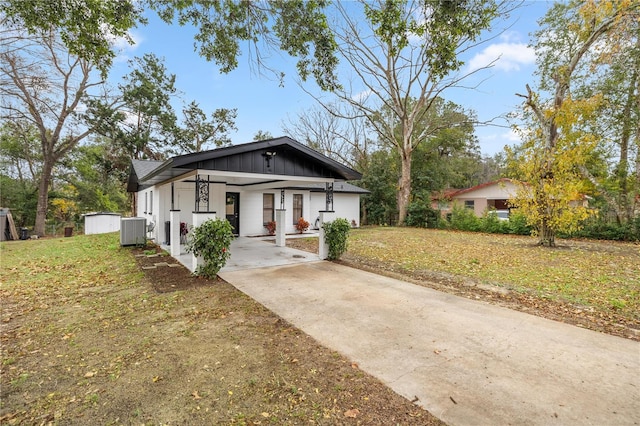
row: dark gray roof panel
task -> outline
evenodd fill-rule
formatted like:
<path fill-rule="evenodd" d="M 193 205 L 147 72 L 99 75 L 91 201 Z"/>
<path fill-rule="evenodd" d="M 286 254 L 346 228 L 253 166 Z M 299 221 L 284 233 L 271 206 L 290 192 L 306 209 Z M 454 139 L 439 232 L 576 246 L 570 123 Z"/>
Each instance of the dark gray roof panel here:
<path fill-rule="evenodd" d="M 273 139 L 230 146 L 203 152 L 187 154 L 173 158 L 173 167 L 197 168 L 206 169 L 260 173 L 284 174 L 301 176 L 330 177 L 348 180 L 356 180 L 361 178 L 361 174 L 288 137 L 285 136 Z M 264 156 L 265 152 L 275 152 L 277 156 L 273 157 L 273 171 L 265 171 L 266 163 Z"/>
<path fill-rule="evenodd" d="M 137 160 L 133 159 L 132 162 L 132 166 L 135 172 L 138 177 L 143 177 L 150 173 L 162 164 L 163 164 L 163 161 L 147 160 Z"/>
<path fill-rule="evenodd" d="M 190 171 L 200 169 L 262 174 L 286 175 L 304 177 L 330 178 L 338 180 L 356 180 L 361 178 L 361 174 L 288 137 L 282 137 L 273 139 L 219 148 L 203 152 L 194 153 L 177 156 L 163 162 L 156 161 L 133 160 L 127 191 L 136 192 L 141 188 L 161 183 Z M 271 152 L 271 156 L 266 155 Z"/>

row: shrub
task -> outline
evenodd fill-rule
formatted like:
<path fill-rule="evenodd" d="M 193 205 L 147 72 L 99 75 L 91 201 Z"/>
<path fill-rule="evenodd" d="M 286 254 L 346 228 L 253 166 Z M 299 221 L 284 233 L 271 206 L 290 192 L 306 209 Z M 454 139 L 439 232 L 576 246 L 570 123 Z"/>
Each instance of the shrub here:
<path fill-rule="evenodd" d="M 483 217 L 481 221 L 482 231 L 488 233 L 506 233 L 508 226 L 508 221 L 499 220 L 501 219 L 497 215 L 487 211 Z"/>
<path fill-rule="evenodd" d="M 626 223 L 610 222 L 599 215 L 591 218 L 587 221 L 582 229 L 570 234 L 562 235 L 564 237 L 577 237 L 593 239 L 613 240 L 620 241 L 640 241 L 640 215 Z"/>
<path fill-rule="evenodd" d="M 295 226 L 297 231 L 300 233 L 302 233 L 306 231 L 309 227 L 310 226 L 309 222 L 304 219 L 305 218 L 300 217 L 298 221 Z"/>
<path fill-rule="evenodd" d="M 463 207 L 454 204 L 451 215 L 451 229 L 456 229 L 456 230 L 477 232 L 482 230 L 482 223 L 481 219 L 476 216 L 473 210 Z"/>
<path fill-rule="evenodd" d="M 440 220 L 440 211 L 433 209 L 423 201 L 419 200 L 411 203 L 408 207 L 405 222 L 407 226 L 421 227 L 426 228 L 438 228 Z"/>
<path fill-rule="evenodd" d="M 506 229 L 507 233 L 518 235 L 531 235 L 532 228 L 527 222 L 525 215 L 517 211 L 512 210 L 509 216 L 509 220 L 507 223 L 508 225 Z"/>
<path fill-rule="evenodd" d="M 220 270 L 226 263 L 230 256 L 229 248 L 233 237 L 233 232 L 231 224 L 227 220 L 221 219 L 208 219 L 199 226 L 194 228 L 187 240 L 186 251 L 204 259 L 204 264 L 199 266 L 195 273 L 208 278 L 215 278 Z"/>
<path fill-rule="evenodd" d="M 327 222 L 322 225 L 325 232 L 325 242 L 329 245 L 328 258 L 330 260 L 337 260 L 347 250 L 347 240 L 349 232 L 351 228 L 347 219 L 339 218 L 331 222 Z"/>

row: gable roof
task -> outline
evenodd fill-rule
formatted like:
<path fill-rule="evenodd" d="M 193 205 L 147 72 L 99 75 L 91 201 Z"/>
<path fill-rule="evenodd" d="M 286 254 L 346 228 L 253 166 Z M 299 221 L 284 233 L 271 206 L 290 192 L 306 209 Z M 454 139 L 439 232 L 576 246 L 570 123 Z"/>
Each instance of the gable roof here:
<path fill-rule="evenodd" d="M 194 170 L 211 170 L 247 173 L 329 178 L 340 180 L 356 180 L 361 178 L 361 174 L 314 150 L 288 137 L 284 136 L 277 138 L 219 148 L 207 151 L 176 156 L 162 162 L 148 161 L 144 166 L 140 160 L 133 160 L 127 189 L 130 193 L 137 191 L 142 187 L 147 187 L 164 182 Z"/>
<path fill-rule="evenodd" d="M 138 188 L 141 176 L 146 176 L 158 167 L 163 164 L 163 161 L 145 160 L 141 160 L 133 159 L 131 163 L 130 171 L 127 184 L 127 192 L 135 192 L 140 188 Z"/>
<path fill-rule="evenodd" d="M 507 178 L 501 178 L 496 180 L 478 185 L 472 187 L 459 190 L 449 195 L 450 198 L 456 197 L 464 194 L 482 189 L 490 186 L 508 183 L 517 184 L 521 182 L 513 179 Z"/>

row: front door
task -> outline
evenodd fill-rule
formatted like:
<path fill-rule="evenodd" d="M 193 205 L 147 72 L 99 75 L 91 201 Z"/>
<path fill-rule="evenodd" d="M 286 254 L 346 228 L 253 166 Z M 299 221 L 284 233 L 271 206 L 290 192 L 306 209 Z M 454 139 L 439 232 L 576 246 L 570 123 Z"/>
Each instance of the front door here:
<path fill-rule="evenodd" d="M 227 221 L 231 224 L 233 231 L 234 235 L 239 235 L 239 193 L 226 192 L 226 217 Z"/>

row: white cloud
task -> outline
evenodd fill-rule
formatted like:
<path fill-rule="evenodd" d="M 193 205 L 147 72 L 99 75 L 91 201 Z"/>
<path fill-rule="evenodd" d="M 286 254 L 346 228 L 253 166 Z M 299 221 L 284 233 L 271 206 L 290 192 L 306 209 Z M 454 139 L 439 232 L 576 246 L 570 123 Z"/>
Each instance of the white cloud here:
<path fill-rule="evenodd" d="M 364 103 L 372 93 L 373 92 L 369 89 L 368 89 L 352 95 L 351 98 L 354 101 L 360 103 Z"/>
<path fill-rule="evenodd" d="M 128 33 L 129 36 L 133 42 L 131 45 L 128 40 L 124 37 L 117 37 L 111 36 L 110 42 L 114 50 L 117 54 L 116 59 L 115 57 L 114 62 L 127 62 L 130 58 L 130 53 L 133 53 L 144 40 L 141 34 L 135 31 L 130 30 Z"/>
<path fill-rule="evenodd" d="M 481 151 L 484 155 L 492 156 L 502 151 L 505 146 L 514 146 L 522 143 L 521 137 L 513 130 L 511 128 L 510 130 L 500 131 L 483 134 L 478 134 L 478 138 Z"/>
<path fill-rule="evenodd" d="M 476 70 L 489 65 L 492 61 L 496 61 L 494 65 L 494 69 L 500 70 L 508 72 L 513 71 L 520 71 L 521 67 L 535 63 L 536 56 L 534 50 L 523 43 L 517 42 L 509 42 L 508 38 L 501 42 L 487 46 L 483 51 L 475 55 L 468 63 L 469 71 Z"/>
<path fill-rule="evenodd" d="M 512 129 L 511 128 L 508 132 L 504 133 L 503 137 L 509 142 L 516 143 L 521 143 L 522 141 L 521 136 L 517 132 Z"/>

